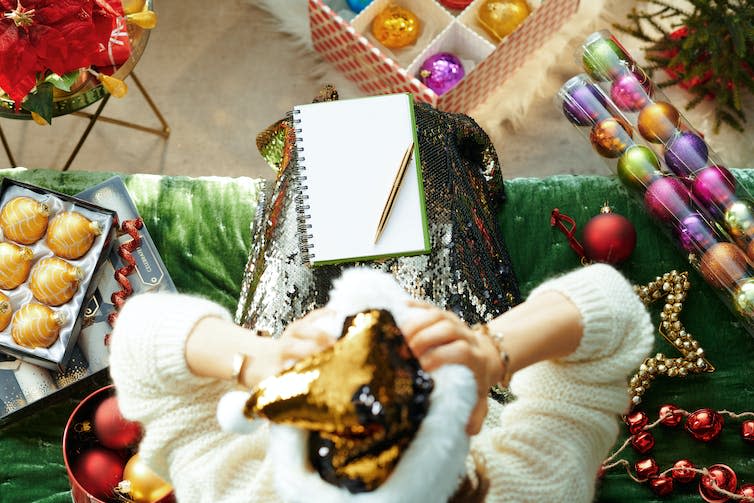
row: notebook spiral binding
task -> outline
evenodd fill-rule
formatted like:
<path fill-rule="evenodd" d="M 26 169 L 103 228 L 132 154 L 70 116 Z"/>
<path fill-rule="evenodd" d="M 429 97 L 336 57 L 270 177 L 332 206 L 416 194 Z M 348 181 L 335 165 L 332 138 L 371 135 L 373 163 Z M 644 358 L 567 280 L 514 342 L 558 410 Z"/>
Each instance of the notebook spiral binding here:
<path fill-rule="evenodd" d="M 311 217 L 308 212 L 310 208 L 306 201 L 310 198 L 304 191 L 308 189 L 306 172 L 304 149 L 301 145 L 303 141 L 302 135 L 301 118 L 294 117 L 301 112 L 295 109 L 287 114 L 290 121 L 294 124 L 294 128 L 296 140 L 296 146 L 293 150 L 293 166 L 292 189 L 295 195 L 294 200 L 296 208 L 297 232 L 303 264 L 311 264 L 315 257 L 313 250 L 314 246 L 312 242 L 313 236 L 310 231 L 312 226 L 309 221 Z"/>

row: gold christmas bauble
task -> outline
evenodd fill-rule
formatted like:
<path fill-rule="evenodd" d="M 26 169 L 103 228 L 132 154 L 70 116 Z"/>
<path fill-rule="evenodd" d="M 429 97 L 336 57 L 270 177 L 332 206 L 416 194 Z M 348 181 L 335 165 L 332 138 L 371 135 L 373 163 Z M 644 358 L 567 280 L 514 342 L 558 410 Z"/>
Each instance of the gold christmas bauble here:
<path fill-rule="evenodd" d="M 4 294 L 0 292 L 0 331 L 5 330 L 9 324 L 11 320 L 12 314 L 12 307 L 10 303 L 10 299 Z"/>
<path fill-rule="evenodd" d="M 34 256 L 32 249 L 7 242 L 0 242 L 0 288 L 8 290 L 12 290 L 25 282 L 29 274 Z"/>
<path fill-rule="evenodd" d="M 741 199 L 731 204 L 724 212 L 723 219 L 726 229 L 734 239 L 739 240 L 747 236 L 754 237 L 754 209 L 751 202 Z"/>
<path fill-rule="evenodd" d="M 141 12 L 143 10 L 147 0 L 122 0 L 122 4 L 125 14 L 132 14 L 137 12 Z"/>
<path fill-rule="evenodd" d="M 714 245 L 707 250 L 702 257 L 699 266 L 699 271 L 706 281 L 712 286 L 716 288 L 725 288 L 730 287 L 746 275 L 747 269 L 747 261 L 746 256 L 742 250 L 734 244 L 725 242 L 721 242 Z"/>
<path fill-rule="evenodd" d="M 12 326 L 11 335 L 16 344 L 32 349 L 38 347 L 47 348 L 54 344 L 58 337 L 62 326 L 65 322 L 65 313 L 57 312 L 42 304 L 30 303 L 25 305 L 15 312 L 12 318 Z"/>
<path fill-rule="evenodd" d="M 171 485 L 161 478 L 141 460 L 139 454 L 136 454 L 129 459 L 124 469 L 123 480 L 118 486 L 119 490 L 124 492 L 135 503 L 153 503 L 163 498 L 172 492 L 173 489 Z"/>
<path fill-rule="evenodd" d="M 414 13 L 408 9 L 392 4 L 377 14 L 372 23 L 371 28 L 372 33 L 377 40 L 385 46 L 393 49 L 402 48 L 414 43 L 418 38 L 420 31 L 420 22 Z"/>
<path fill-rule="evenodd" d="M 7 202 L 0 213 L 0 224 L 5 238 L 23 244 L 31 244 L 39 240 L 44 234 L 48 225 L 49 210 L 47 205 L 29 197 L 22 196 L 14 198 Z"/>
<path fill-rule="evenodd" d="M 36 299 L 44 304 L 51 306 L 59 306 L 69 301 L 74 295 L 84 274 L 82 269 L 56 257 L 49 257 L 41 260 L 35 265 L 31 273 L 29 288 Z"/>
<path fill-rule="evenodd" d="M 750 318 L 754 317 L 754 279 L 748 279 L 741 282 L 737 285 L 733 295 L 734 302 L 733 303 L 737 312 L 743 316 Z"/>
<path fill-rule="evenodd" d="M 632 136 L 632 128 L 623 118 L 609 117 L 597 123 L 592 129 L 590 133 L 590 140 L 595 150 L 604 157 L 611 158 L 619 157 L 629 147 L 633 145 Z"/>
<path fill-rule="evenodd" d="M 97 223 L 91 221 L 78 212 L 68 211 L 57 214 L 50 222 L 46 242 L 51 251 L 57 256 L 68 259 L 78 259 L 87 253 L 93 244 L 95 237 L 101 233 L 101 229 Z"/>
<path fill-rule="evenodd" d="M 667 143 L 670 138 L 677 132 L 680 125 L 680 115 L 677 109 L 672 105 L 668 103 L 659 101 L 644 107 L 639 114 L 637 121 L 638 128 L 641 135 L 647 140 L 654 143 Z"/>
<path fill-rule="evenodd" d="M 479 7 L 477 14 L 478 21 L 487 32 L 496 40 L 500 41 L 515 30 L 528 16 L 532 12 L 526 0 L 486 0 Z"/>

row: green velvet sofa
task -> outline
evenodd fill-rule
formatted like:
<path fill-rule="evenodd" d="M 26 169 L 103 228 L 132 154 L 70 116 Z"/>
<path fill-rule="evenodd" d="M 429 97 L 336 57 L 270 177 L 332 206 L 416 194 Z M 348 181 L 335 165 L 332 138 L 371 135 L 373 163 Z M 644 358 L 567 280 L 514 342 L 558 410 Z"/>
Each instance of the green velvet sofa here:
<path fill-rule="evenodd" d="M 648 219 L 640 203 L 611 177 L 587 176 L 559 176 L 543 179 L 515 179 L 506 181 L 508 200 L 498 218 L 524 295 L 547 277 L 581 266 L 563 235 L 549 226 L 550 211 L 557 206 L 582 226 L 606 202 L 633 222 L 638 232 L 637 249 L 621 269 L 635 284 L 643 284 L 670 270 L 689 270 L 692 286 L 681 317 L 685 326 L 703 346 L 716 369 L 715 373 L 671 379 L 659 379 L 648 392 L 643 405 L 654 419 L 661 404 L 672 403 L 689 410 L 705 407 L 735 411 L 754 410 L 754 341 L 712 289 L 692 270 L 664 233 Z M 148 175 L 132 175 L 123 177 L 179 291 L 208 297 L 234 311 L 245 261 L 250 248 L 250 225 L 260 184 L 250 179 L 160 177 Z M 78 401 L 103 382 L 94 382 L 74 388 L 68 397 L 0 430 L 0 503 L 69 502 L 71 497 L 61 451 L 61 437 L 66 420 Z M 697 443 L 681 430 L 656 429 L 657 442 L 653 454 L 663 469 L 678 459 L 687 458 L 702 466 L 721 462 L 733 467 L 741 481 L 754 483 L 754 445 L 743 443 L 737 422 L 729 421 L 721 437 L 710 444 Z M 19 180 L 73 194 L 110 177 L 110 173 L 59 172 L 43 170 L 0 170 L 0 176 L 11 176 Z M 598 502 L 660 501 L 648 487 L 634 483 L 618 467 L 609 472 L 598 486 Z M 695 483 L 676 489 L 668 502 L 701 501 Z M 754 174 L 740 169 L 734 173 L 741 184 L 754 191 Z M 674 350 L 657 335 L 656 350 L 671 354 Z M 652 314 L 657 321 L 661 305 L 659 301 Z M 632 461 L 637 458 L 631 451 L 623 456 Z M 557 494 L 550 501 L 560 501 Z"/>

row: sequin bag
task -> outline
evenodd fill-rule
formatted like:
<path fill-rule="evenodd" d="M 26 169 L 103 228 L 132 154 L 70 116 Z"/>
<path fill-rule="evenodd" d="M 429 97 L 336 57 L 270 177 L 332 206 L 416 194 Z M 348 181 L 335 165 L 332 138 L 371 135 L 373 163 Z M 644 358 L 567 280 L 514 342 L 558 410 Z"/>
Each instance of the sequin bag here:
<path fill-rule="evenodd" d="M 427 300 L 454 312 L 469 324 L 494 318 L 520 301 L 519 289 L 506 247 L 495 218 L 505 197 L 500 165 L 494 148 L 484 131 L 469 116 L 441 112 L 423 104 L 415 104 L 415 110 L 431 246 L 431 253 L 424 255 L 394 258 L 362 264 L 391 273 L 405 290 L 415 298 Z M 278 172 L 277 178 L 267 186 L 260 197 L 252 229 L 252 250 L 245 270 L 235 322 L 249 328 L 265 331 L 277 337 L 289 322 L 326 303 L 332 280 L 340 276 L 343 265 L 330 265 L 313 268 L 305 265 L 299 244 L 296 207 L 297 173 L 294 124 L 289 116 L 271 126 L 257 137 L 257 145 L 263 156 Z M 314 101 L 337 100 L 337 91 L 327 86 Z"/>

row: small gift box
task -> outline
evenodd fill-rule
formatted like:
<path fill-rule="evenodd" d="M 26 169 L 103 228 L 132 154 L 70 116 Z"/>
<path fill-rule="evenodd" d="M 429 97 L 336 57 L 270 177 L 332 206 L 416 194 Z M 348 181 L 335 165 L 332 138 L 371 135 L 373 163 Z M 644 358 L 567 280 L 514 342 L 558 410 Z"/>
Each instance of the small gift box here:
<path fill-rule="evenodd" d="M 54 370 L 63 370 L 72 354 L 84 318 L 86 301 L 99 281 L 100 266 L 107 256 L 113 243 L 115 212 L 73 197 L 47 189 L 4 178 L 0 187 L 0 226 L 2 233 L 0 246 L 0 350 L 20 360 Z"/>
<path fill-rule="evenodd" d="M 434 0 L 374 0 L 349 23 L 325 4 L 323 0 L 309 0 L 309 12 L 312 40 L 315 49 L 363 91 L 372 94 L 411 92 L 415 98 L 447 111 L 466 112 L 481 104 L 501 84 L 577 10 L 579 0 L 528 1 L 531 12 L 512 33 L 499 40 L 481 24 L 479 12 L 486 0 L 474 0 L 464 9 L 450 11 Z M 419 21 L 419 33 L 415 43 L 392 50 L 379 42 L 372 32 L 371 26 L 374 19 L 390 5 L 397 5 L 411 11 Z M 420 80 L 420 68 L 429 58 L 440 53 L 451 53 L 463 63 L 465 75 L 452 89 L 440 93 Z"/>
<path fill-rule="evenodd" d="M 91 60 L 91 64 L 96 67 L 118 67 L 127 61 L 131 54 L 131 44 L 128 32 L 127 22 L 125 17 L 121 16 L 116 18 L 103 18 L 101 22 L 107 24 L 106 29 L 110 31 L 109 38 L 106 43 L 100 43 L 96 54 L 94 54 Z"/>

